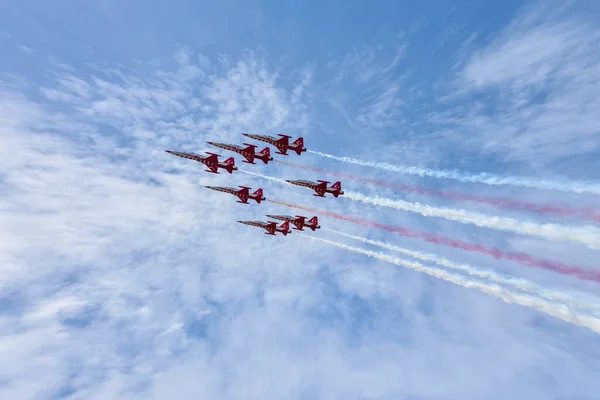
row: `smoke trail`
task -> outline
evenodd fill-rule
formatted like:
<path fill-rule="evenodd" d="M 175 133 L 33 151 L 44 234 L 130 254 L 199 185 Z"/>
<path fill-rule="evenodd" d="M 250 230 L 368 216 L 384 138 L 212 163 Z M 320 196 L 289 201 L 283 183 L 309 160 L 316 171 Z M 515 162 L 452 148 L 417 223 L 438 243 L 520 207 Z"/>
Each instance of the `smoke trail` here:
<path fill-rule="evenodd" d="M 348 163 L 380 169 L 423 177 L 430 177 L 457 180 L 457 181 L 469 183 L 483 183 L 489 185 L 508 185 L 548 190 L 553 190 L 567 192 L 600 194 L 600 184 L 592 182 L 584 182 L 570 181 L 566 182 L 552 181 L 535 178 L 525 178 L 505 176 L 505 177 L 487 173 L 471 174 L 458 171 L 439 170 L 393 165 L 387 163 L 383 163 L 364 161 L 346 157 L 339 157 L 332 155 L 315 151 L 308 150 L 308 152 L 324 157 Z"/>
<path fill-rule="evenodd" d="M 375 228 L 398 234 L 402 236 L 421 240 L 430 243 L 447 246 L 471 252 L 475 252 L 487 255 L 499 260 L 503 259 L 513 261 L 525 266 L 538 267 L 574 277 L 581 280 L 590 281 L 600 283 L 600 272 L 596 271 L 587 271 L 583 268 L 567 265 L 562 263 L 538 259 L 526 254 L 520 253 L 508 253 L 496 248 L 490 248 L 482 245 L 469 243 L 431 234 L 412 231 L 402 227 L 396 227 L 343 215 L 328 211 L 272 200 L 266 200 L 272 203 L 313 213 L 322 216 L 329 217 L 349 222 L 366 227 Z"/>
<path fill-rule="evenodd" d="M 366 196 L 360 193 L 346 191 L 344 196 L 349 199 L 375 205 L 388 207 L 405 211 L 414 212 L 426 216 L 440 217 L 459 222 L 489 228 L 513 232 L 525 235 L 530 235 L 552 240 L 565 240 L 584 244 L 593 249 L 600 249 L 600 230 L 594 227 L 576 228 L 569 228 L 554 224 L 537 224 L 530 222 L 523 222 L 507 217 L 498 217 L 447 208 L 429 206 L 418 203 L 412 203 L 401 200 L 393 200 Z M 288 184 L 285 180 L 244 170 L 240 171 L 259 177 L 273 181 Z"/>
<path fill-rule="evenodd" d="M 309 166 L 306 166 L 284 161 L 275 160 L 275 162 L 298 168 L 331 175 L 340 178 L 353 180 L 358 182 L 396 189 L 403 191 L 442 198 L 471 202 L 505 209 L 508 208 L 519 209 L 536 213 L 543 215 L 569 216 L 578 217 L 591 220 L 596 222 L 600 222 L 600 211 L 591 208 L 581 209 L 570 209 L 561 207 L 546 205 L 542 205 L 525 201 L 497 198 L 488 198 L 479 196 L 467 195 L 455 192 L 429 189 L 386 181 L 361 177 Z"/>
<path fill-rule="evenodd" d="M 245 170 L 239 169 L 238 168 L 239 171 L 244 173 L 262 178 L 268 180 L 272 181 L 289 185 L 292 185 L 288 182 L 287 182 L 283 179 L 273 177 Z"/>
<path fill-rule="evenodd" d="M 403 267 L 406 267 L 467 288 L 473 288 L 496 297 L 508 303 L 518 304 L 532 308 L 570 323 L 587 328 L 600 335 L 600 319 L 573 311 L 564 305 L 555 305 L 544 300 L 527 295 L 512 292 L 502 287 L 497 285 L 468 280 L 460 276 L 450 274 L 443 270 L 436 268 L 428 267 L 422 264 L 395 258 L 381 253 L 374 252 L 303 234 L 298 235 L 304 237 L 350 251 L 361 254 Z"/>
<path fill-rule="evenodd" d="M 524 279 L 519 279 L 509 276 L 503 276 L 494 272 L 480 269 L 464 264 L 456 263 L 442 257 L 430 254 L 410 250 L 383 242 L 352 235 L 332 229 L 327 228 L 323 228 L 323 230 L 358 241 L 408 255 L 421 260 L 432 262 L 456 270 L 468 273 L 470 275 L 494 281 L 501 284 L 510 285 L 516 288 L 545 298 L 554 301 L 559 301 L 571 306 L 594 312 L 596 315 L 600 315 L 598 306 L 578 302 L 566 294 L 554 291 L 547 290 Z"/>
<path fill-rule="evenodd" d="M 394 200 L 377 197 L 366 196 L 360 193 L 346 191 L 345 197 L 356 201 L 379 206 L 383 206 L 405 211 L 414 212 L 426 216 L 443 218 L 467 224 L 472 224 L 477 226 L 513 232 L 524 235 L 536 236 L 555 241 L 565 240 L 583 244 L 593 249 L 600 249 L 600 229 L 589 226 L 580 228 L 566 227 L 555 224 L 538 224 L 531 222 L 522 222 L 512 218 L 505 217 L 489 216 L 464 210 L 429 206 L 418 203 L 413 203 L 402 200 Z"/>

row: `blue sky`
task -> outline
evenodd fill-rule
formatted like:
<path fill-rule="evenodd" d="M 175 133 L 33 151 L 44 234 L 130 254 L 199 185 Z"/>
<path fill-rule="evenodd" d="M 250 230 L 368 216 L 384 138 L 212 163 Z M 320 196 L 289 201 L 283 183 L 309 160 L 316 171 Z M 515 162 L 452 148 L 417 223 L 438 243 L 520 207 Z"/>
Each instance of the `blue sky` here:
<path fill-rule="evenodd" d="M 598 250 L 576 243 L 526 235 L 362 203 L 345 197 L 320 199 L 305 191 L 241 173 L 208 175 L 197 165 L 164 153 L 164 149 L 199 152 L 214 150 L 205 141 L 243 142 L 241 132 L 303 136 L 309 150 L 393 164 L 544 179 L 599 181 L 600 9 L 592 2 L 442 1 L 418 2 L 261 2 L 131 1 L 45 2 L 34 0 L 3 4 L 0 20 L 0 226 L 0 397 L 15 399 L 161 399 L 175 395 L 182 399 L 288 398 L 293 399 L 593 399 L 600 388 L 600 338 L 593 331 L 534 310 L 379 259 L 307 239 L 295 232 L 286 237 L 271 237 L 234 221 L 301 212 L 270 203 L 241 205 L 225 194 L 204 190 L 203 185 L 263 187 L 266 197 L 513 252 L 598 270 Z M 597 306 L 596 283 L 321 216 L 321 230 L 308 235 L 449 270 L 324 230 L 329 228 L 499 274 L 514 276 Z M 373 179 L 476 196 L 513 199 L 572 208 L 597 207 L 597 196 L 427 178 L 353 165 L 307 153 L 286 157 L 287 161 Z M 344 191 L 524 221 L 595 233 L 594 223 L 573 217 L 557 217 L 421 195 L 343 179 Z M 249 166 L 236 157 L 239 168 L 284 179 L 338 179 L 275 163 Z M 459 272 L 460 279 L 476 279 Z"/>

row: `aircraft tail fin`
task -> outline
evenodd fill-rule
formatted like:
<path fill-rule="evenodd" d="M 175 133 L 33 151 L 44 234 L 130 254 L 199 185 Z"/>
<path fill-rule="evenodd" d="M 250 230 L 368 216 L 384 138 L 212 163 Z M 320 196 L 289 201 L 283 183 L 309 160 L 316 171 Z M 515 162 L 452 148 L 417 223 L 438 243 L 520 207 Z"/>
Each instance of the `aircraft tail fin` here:
<path fill-rule="evenodd" d="M 264 149 L 259 152 L 259 154 L 264 155 L 270 156 L 270 149 L 269 147 L 265 147 Z"/>
<path fill-rule="evenodd" d="M 258 188 L 253 194 L 255 196 L 255 200 L 256 200 L 259 205 L 263 199 L 264 201 L 265 199 L 263 195 L 263 190 L 262 188 Z"/>
<path fill-rule="evenodd" d="M 265 147 L 263 150 L 258 153 L 264 164 L 268 164 L 269 159 L 272 159 L 270 153 L 270 149 L 269 147 Z"/>
<path fill-rule="evenodd" d="M 290 233 L 289 230 L 289 223 L 288 221 L 284 221 L 280 226 L 281 231 L 284 236 L 287 236 L 288 233 Z"/>
<path fill-rule="evenodd" d="M 303 137 L 299 137 L 296 141 L 293 142 L 294 147 L 295 145 L 294 151 L 299 155 L 301 155 L 302 151 L 305 151 Z"/>
<path fill-rule="evenodd" d="M 233 171 L 233 170 L 237 170 L 237 168 L 235 165 L 235 161 L 233 157 L 230 157 L 224 161 L 225 167 L 224 167 L 231 175 Z"/>

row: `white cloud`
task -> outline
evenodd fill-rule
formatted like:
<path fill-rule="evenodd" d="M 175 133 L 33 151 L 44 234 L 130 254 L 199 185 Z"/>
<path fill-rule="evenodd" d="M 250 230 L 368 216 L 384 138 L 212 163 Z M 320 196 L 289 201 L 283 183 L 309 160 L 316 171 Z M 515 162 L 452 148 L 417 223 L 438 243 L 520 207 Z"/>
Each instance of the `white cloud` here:
<path fill-rule="evenodd" d="M 326 71 L 331 71 L 331 84 L 326 86 L 324 97 L 328 106 L 341 115 L 347 124 L 356 132 L 353 136 L 382 134 L 384 129 L 393 126 L 402 114 L 403 98 L 406 94 L 405 81 L 398 76 L 403 76 L 404 72 L 400 67 L 407 45 L 402 43 L 397 45 L 394 52 L 390 55 L 381 45 L 365 46 L 354 49 L 339 62 L 330 62 L 325 67 Z M 351 96 L 345 95 L 349 86 L 356 88 L 356 92 Z"/>
<path fill-rule="evenodd" d="M 526 165 L 534 170 L 561 175 L 583 175 L 593 179 L 599 176 L 581 170 L 580 165 L 585 164 L 593 171 L 598 164 L 595 155 L 600 147 L 600 131 L 597 124 L 600 107 L 597 94 L 600 89 L 600 31 L 595 21 L 570 6 L 553 4 L 540 4 L 527 10 L 486 47 L 472 53 L 460 74 L 460 93 L 470 103 L 470 107 L 456 107 L 431 117 L 433 122 L 439 115 L 451 116 L 441 123 L 456 127 L 445 132 L 444 139 L 455 139 L 464 146 Z"/>
<path fill-rule="evenodd" d="M 241 206 L 230 196 L 201 189 L 202 184 L 262 186 L 271 198 L 296 198 L 310 205 L 369 218 L 374 216 L 411 227 L 420 222 L 409 216 L 391 214 L 311 196 L 239 174 L 214 176 L 203 172 L 201 167 L 164 153 L 164 149 L 200 151 L 211 149 L 203 143 L 209 139 L 239 142 L 241 131 L 302 133 L 313 144 L 319 135 L 308 130 L 312 124 L 310 106 L 315 91 L 312 71 L 306 68 L 292 78 L 273 73 L 266 63 L 251 53 L 234 61 L 208 59 L 182 49 L 176 54 L 177 68 L 171 69 L 159 63 L 152 73 L 135 73 L 124 67 L 110 71 L 97 69 L 94 77 L 70 68 L 41 90 L 46 102 L 35 102 L 11 91 L 2 93 L 0 105 L 2 193 L 0 244 L 2 275 L 0 321 L 0 383 L 0 394 L 12 398 L 36 398 L 74 391 L 73 398 L 163 398 L 177 393 L 178 398 L 302 398 L 368 397 L 393 398 L 416 395 L 428 397 L 501 398 L 515 394 L 505 382 L 514 382 L 518 374 L 540 365 L 571 366 L 573 357 L 564 349 L 547 356 L 544 352 L 553 332 L 531 327 L 536 314 L 423 276 L 305 242 L 293 234 L 285 238 L 273 238 L 252 227 L 238 226 L 237 219 L 256 219 L 273 210 L 269 204 Z M 577 380 L 596 375 L 578 365 L 564 376 Z M 556 328 L 570 333 L 586 344 L 587 332 L 557 323 Z M 592 378 L 574 389 L 575 396 L 599 385 Z M 259 166 L 276 174 L 299 174 L 275 165 Z M 546 388 L 539 384 L 524 393 L 539 397 Z M 596 360 L 593 347 L 583 360 Z M 478 370 L 483 378 L 473 379 L 472 370 Z"/>

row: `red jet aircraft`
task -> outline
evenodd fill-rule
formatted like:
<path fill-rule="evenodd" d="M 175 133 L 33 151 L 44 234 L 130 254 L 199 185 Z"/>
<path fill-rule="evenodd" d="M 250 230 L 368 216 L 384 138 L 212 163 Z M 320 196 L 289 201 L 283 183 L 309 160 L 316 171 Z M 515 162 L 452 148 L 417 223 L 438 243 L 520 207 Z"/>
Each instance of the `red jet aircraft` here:
<path fill-rule="evenodd" d="M 303 231 L 305 227 L 309 228 L 313 231 L 320 228 L 320 226 L 318 223 L 318 218 L 316 215 L 307 222 L 306 221 L 307 217 L 296 215 L 295 217 L 283 215 L 265 215 L 268 217 L 273 219 L 285 221 L 290 223 L 294 225 L 296 230 Z"/>
<path fill-rule="evenodd" d="M 259 204 L 266 199 L 263 195 L 263 191 L 261 188 L 257 189 L 254 193 L 250 194 L 249 191 L 251 188 L 244 186 L 238 186 L 242 189 L 238 190 L 234 188 L 229 187 L 225 187 L 205 186 L 207 188 L 217 191 L 228 193 L 237 196 L 240 200 L 236 201 L 239 203 L 249 204 L 247 200 L 251 199 L 255 200 Z"/>
<path fill-rule="evenodd" d="M 299 137 L 292 145 L 289 144 L 289 140 L 291 136 L 281 134 L 277 134 L 282 138 L 278 139 L 270 136 L 266 136 L 250 134 L 242 134 L 245 136 L 250 137 L 250 138 L 268 143 L 276 147 L 278 150 L 277 154 L 288 155 L 287 150 L 295 151 L 299 155 L 301 155 L 301 152 L 306 152 L 306 148 L 304 146 L 303 138 Z"/>
<path fill-rule="evenodd" d="M 270 151 L 269 147 L 265 147 L 263 150 L 258 153 L 256 151 L 256 146 L 251 144 L 245 143 L 243 144 L 247 146 L 246 148 L 236 145 L 212 142 L 206 142 L 209 144 L 223 149 L 232 151 L 237 153 L 243 156 L 246 160 L 241 161 L 252 164 L 255 164 L 254 160 L 258 159 L 262 160 L 264 164 L 268 164 L 268 161 L 272 161 L 274 159 L 270 155 Z"/>
<path fill-rule="evenodd" d="M 285 237 L 289 233 L 291 233 L 291 230 L 289 230 L 289 222 L 283 222 L 278 228 L 276 222 L 268 221 L 269 222 L 255 221 L 237 221 L 240 223 L 248 225 L 253 226 L 259 227 L 267 230 L 266 234 L 275 236 L 275 233 L 278 232 L 282 233 Z"/>
<path fill-rule="evenodd" d="M 208 172 L 219 174 L 218 169 L 219 168 L 225 169 L 231 174 L 233 171 L 238 169 L 235 165 L 235 161 L 233 157 L 227 159 L 223 162 L 219 162 L 217 154 L 206 152 L 209 156 L 208 157 L 202 156 L 198 154 L 165 150 L 166 152 L 180 157 L 189 159 L 197 161 L 203 164 L 209 169 L 205 170 Z"/>
<path fill-rule="evenodd" d="M 344 194 L 344 191 L 341 190 L 341 182 L 336 182 L 330 187 L 326 187 L 329 181 L 317 180 L 318 183 L 310 181 L 302 180 L 285 180 L 289 183 L 298 186 L 307 187 L 314 190 L 317 194 L 312 195 L 314 196 L 321 197 L 325 197 L 325 193 L 331 193 L 336 198 L 339 196 Z"/>

